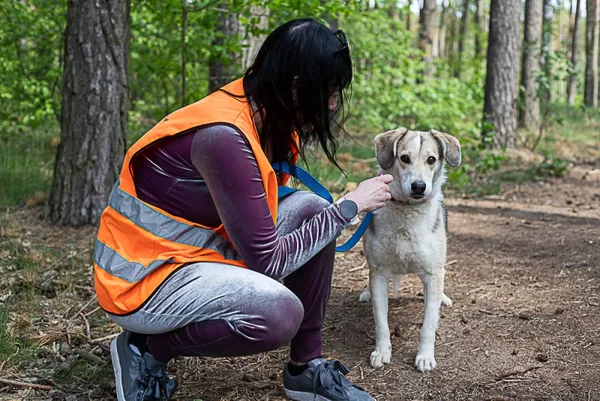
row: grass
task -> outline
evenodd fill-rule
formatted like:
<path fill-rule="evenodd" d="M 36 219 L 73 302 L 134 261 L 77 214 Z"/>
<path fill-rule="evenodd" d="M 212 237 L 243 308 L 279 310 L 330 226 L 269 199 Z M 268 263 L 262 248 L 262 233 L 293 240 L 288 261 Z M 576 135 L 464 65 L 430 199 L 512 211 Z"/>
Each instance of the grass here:
<path fill-rule="evenodd" d="M 17 349 L 15 345 L 15 342 L 12 336 L 8 331 L 9 315 L 8 310 L 4 307 L 0 307 L 0 360 L 4 361 L 14 354 Z"/>
<path fill-rule="evenodd" d="M 580 107 L 572 108 L 565 105 L 554 105 L 552 111 L 552 122 L 549 128 L 542 138 L 536 151 L 542 154 L 551 155 L 571 160 L 594 159 L 600 158 L 600 110 L 593 110 Z"/>
<path fill-rule="evenodd" d="M 110 333 L 111 322 L 97 307 L 91 287 L 88 237 L 95 231 L 83 229 L 62 231 L 60 236 L 54 235 L 54 231 L 43 231 L 44 225 L 37 225 L 37 217 L 29 214 L 30 208 L 0 215 L 0 277 L 0 340 L 0 370 L 11 378 L 18 378 L 25 372 L 42 380 L 42 384 L 54 381 L 62 390 L 76 392 L 83 388 L 103 393 L 111 392 L 112 371 L 111 366 L 97 344 L 89 344 L 86 339 L 103 337 Z M 87 239 L 81 240 L 82 235 Z"/>
<path fill-rule="evenodd" d="M 0 365 L 4 362 L 10 362 L 10 366 L 18 367 L 37 358 L 38 347 L 35 343 L 25 336 L 17 335 L 17 329 L 14 333 L 9 330 L 9 323 L 11 322 L 9 309 L 7 307 L 0 305 Z"/>
<path fill-rule="evenodd" d="M 0 135 L 0 189 L 0 208 L 16 207 L 31 199 L 38 199 L 38 203 L 46 197 L 51 185 L 53 166 L 56 149 L 55 144 L 59 134 L 57 126 L 31 131 L 21 135 L 14 135 L 7 138 Z"/>

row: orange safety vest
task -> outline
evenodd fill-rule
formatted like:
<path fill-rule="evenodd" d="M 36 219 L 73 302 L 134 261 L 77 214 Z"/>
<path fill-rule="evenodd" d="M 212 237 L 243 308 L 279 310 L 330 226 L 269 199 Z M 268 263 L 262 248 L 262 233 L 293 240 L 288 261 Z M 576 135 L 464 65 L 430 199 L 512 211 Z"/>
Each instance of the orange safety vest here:
<path fill-rule="evenodd" d="M 126 153 L 122 169 L 110 195 L 108 205 L 101 215 L 94 256 L 94 280 L 99 304 L 107 312 L 122 315 L 134 312 L 146 301 L 171 274 L 184 264 L 195 262 L 217 262 L 243 267 L 247 267 L 237 254 L 222 224 L 215 228 L 204 226 L 170 214 L 163 210 L 140 200 L 137 196 L 130 163 L 134 155 L 156 141 L 194 128 L 214 124 L 224 124 L 236 127 L 247 138 L 259 168 L 266 194 L 266 200 L 274 222 L 277 218 L 278 194 L 278 185 L 286 185 L 289 175 L 277 176 L 262 148 L 252 117 L 252 110 L 245 97 L 237 98 L 221 91 L 217 91 L 203 99 L 171 113 L 140 138 Z M 243 79 L 238 79 L 223 87 L 228 93 L 244 96 Z M 298 157 L 297 153 L 292 149 L 294 163 Z"/>

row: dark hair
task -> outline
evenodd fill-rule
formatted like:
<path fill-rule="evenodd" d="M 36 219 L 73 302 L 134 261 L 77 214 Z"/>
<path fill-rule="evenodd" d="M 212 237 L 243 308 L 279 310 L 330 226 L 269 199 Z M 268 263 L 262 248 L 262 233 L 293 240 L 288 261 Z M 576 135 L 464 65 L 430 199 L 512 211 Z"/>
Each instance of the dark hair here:
<path fill-rule="evenodd" d="M 324 25 L 311 18 L 301 18 L 284 23 L 269 34 L 260 48 L 253 63 L 247 70 L 243 79 L 246 96 L 254 102 L 261 114 L 262 126 L 260 133 L 261 144 L 265 150 L 269 143 L 273 153 L 273 162 L 284 161 L 291 162 L 290 148 L 293 144 L 292 136 L 294 131 L 298 134 L 299 140 L 298 152 L 303 159 L 306 145 L 319 143 L 330 162 L 341 170 L 334 157 L 338 146 L 337 136 L 343 124 L 346 98 L 344 93 L 352 81 L 352 66 L 347 40 L 342 31 L 333 32 Z M 329 111 L 329 97 L 337 95 L 337 110 L 333 113 Z"/>

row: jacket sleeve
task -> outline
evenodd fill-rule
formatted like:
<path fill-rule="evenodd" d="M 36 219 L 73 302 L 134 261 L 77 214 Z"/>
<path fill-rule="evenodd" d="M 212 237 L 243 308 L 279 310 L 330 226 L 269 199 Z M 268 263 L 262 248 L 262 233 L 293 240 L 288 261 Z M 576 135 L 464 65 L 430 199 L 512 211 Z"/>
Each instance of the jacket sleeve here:
<path fill-rule="evenodd" d="M 276 279 L 289 275 L 309 260 L 328 244 L 335 240 L 349 223 L 341 216 L 337 207 L 333 205 L 329 205 L 306 219 L 304 224 L 284 235 L 279 234 L 272 218 L 266 199 L 266 195 L 260 173 L 254 154 L 241 133 L 232 127 L 224 126 L 215 126 L 200 129 L 195 135 L 191 151 L 192 162 L 205 181 L 224 227 L 236 249 L 249 268 Z"/>

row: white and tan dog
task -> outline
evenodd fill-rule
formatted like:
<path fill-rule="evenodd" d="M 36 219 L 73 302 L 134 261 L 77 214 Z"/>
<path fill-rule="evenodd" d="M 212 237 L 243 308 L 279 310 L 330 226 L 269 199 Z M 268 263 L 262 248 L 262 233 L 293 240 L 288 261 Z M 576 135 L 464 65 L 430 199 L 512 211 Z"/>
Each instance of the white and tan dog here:
<path fill-rule="evenodd" d="M 446 180 L 444 161 L 454 168 L 461 164 L 461 150 L 459 141 L 451 135 L 433 130 L 427 132 L 409 131 L 405 127 L 375 136 L 375 148 L 377 160 L 383 173 L 391 174 L 395 179 L 389 184 L 392 199 L 382 208 L 373 213 L 373 218 L 363 240 L 364 250 L 370 271 L 369 285 L 360 296 L 360 301 L 372 300 L 376 329 L 376 346 L 370 357 L 370 364 L 377 368 L 391 361 L 391 346 L 388 322 L 388 281 L 392 280 L 395 294 L 402 276 L 408 273 L 415 273 L 421 278 L 424 288 L 424 316 L 415 364 L 419 371 L 424 372 L 436 368 L 434 346 L 441 305 L 451 306 L 452 301 L 444 293 L 444 285 L 447 239 L 447 222 L 443 199 L 442 186 Z"/>

